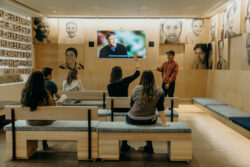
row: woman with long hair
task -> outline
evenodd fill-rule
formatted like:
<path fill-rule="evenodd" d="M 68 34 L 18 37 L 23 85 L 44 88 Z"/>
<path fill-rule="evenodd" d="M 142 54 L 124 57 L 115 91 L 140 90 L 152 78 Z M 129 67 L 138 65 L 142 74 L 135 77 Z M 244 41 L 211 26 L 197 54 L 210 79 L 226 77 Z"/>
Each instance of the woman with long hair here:
<path fill-rule="evenodd" d="M 39 71 L 34 71 L 29 77 L 22 92 L 21 102 L 22 106 L 24 106 L 29 107 L 31 112 L 35 112 L 38 106 L 54 105 L 54 101 L 53 101 L 52 97 L 48 91 L 45 87 L 45 81 L 43 73 Z M 27 120 L 27 122 L 29 125 L 36 126 L 43 126 L 52 124 L 54 122 L 51 120 Z M 43 149 L 46 150 L 48 149 L 47 141 L 43 141 Z"/>
<path fill-rule="evenodd" d="M 68 74 L 67 79 L 63 81 L 63 90 L 66 91 L 81 91 L 85 88 L 83 88 L 81 80 L 78 80 L 77 73 L 78 75 L 78 73 L 77 69 L 70 69 L 69 73 Z"/>
<path fill-rule="evenodd" d="M 141 77 L 140 84 L 135 87 L 132 93 L 131 102 L 131 108 L 126 117 L 126 122 L 130 124 L 139 125 L 151 125 L 156 123 L 157 121 L 156 109 L 160 114 L 162 125 L 163 126 L 169 126 L 166 122 L 165 118 L 164 99 L 165 98 L 163 89 L 155 86 L 155 80 L 153 72 L 149 70 L 145 70 L 147 71 L 144 71 Z M 147 145 L 144 147 L 144 151 L 147 152 L 151 153 L 153 152 L 152 141 L 147 141 Z"/>
<path fill-rule="evenodd" d="M 134 57 L 136 64 L 136 70 L 134 74 L 125 78 L 122 79 L 122 71 L 121 67 L 117 66 L 113 67 L 111 73 L 110 80 L 110 84 L 107 85 L 108 91 L 110 97 L 128 97 L 128 90 L 130 83 L 134 81 L 135 79 L 139 77 L 140 73 L 139 69 L 140 69 L 138 61 L 136 54 Z M 130 146 L 127 143 L 127 141 L 123 141 L 122 144 L 121 151 L 124 152 L 130 150 Z M 116 112 L 128 112 L 129 110 L 129 108 L 117 108 L 113 111 Z"/>

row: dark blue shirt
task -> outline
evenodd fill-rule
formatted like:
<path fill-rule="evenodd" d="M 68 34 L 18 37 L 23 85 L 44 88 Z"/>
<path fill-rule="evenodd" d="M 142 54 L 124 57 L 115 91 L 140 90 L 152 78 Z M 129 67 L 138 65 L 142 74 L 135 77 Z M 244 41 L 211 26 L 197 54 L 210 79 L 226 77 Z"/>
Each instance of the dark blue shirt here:
<path fill-rule="evenodd" d="M 47 79 L 45 79 L 45 85 L 46 89 L 50 92 L 51 96 L 54 97 L 53 95 L 57 93 L 58 90 L 56 84 L 53 82 Z"/>

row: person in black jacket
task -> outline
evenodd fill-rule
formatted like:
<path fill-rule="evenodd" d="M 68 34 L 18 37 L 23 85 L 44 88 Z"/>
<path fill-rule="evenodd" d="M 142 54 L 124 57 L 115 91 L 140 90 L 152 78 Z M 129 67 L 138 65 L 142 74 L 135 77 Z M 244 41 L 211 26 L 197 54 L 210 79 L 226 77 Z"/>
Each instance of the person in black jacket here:
<path fill-rule="evenodd" d="M 127 50 L 125 46 L 121 44 L 117 43 L 117 38 L 115 33 L 113 32 L 111 32 L 106 34 L 106 39 L 109 44 L 101 49 L 99 54 L 99 58 L 112 58 L 127 57 Z"/>
<path fill-rule="evenodd" d="M 107 85 L 108 91 L 110 97 L 128 97 L 128 92 L 129 84 L 139 77 L 140 73 L 140 69 L 137 57 L 138 56 L 134 56 L 134 57 L 136 64 L 136 70 L 134 74 L 125 78 L 122 79 L 122 71 L 121 67 L 117 66 L 113 67 L 112 70 L 110 80 L 110 84 Z M 130 150 L 130 147 L 127 143 L 127 141 L 123 141 L 122 144 L 121 151 L 124 152 Z M 116 108 L 114 112 L 127 112 L 131 109 L 129 108 Z"/>

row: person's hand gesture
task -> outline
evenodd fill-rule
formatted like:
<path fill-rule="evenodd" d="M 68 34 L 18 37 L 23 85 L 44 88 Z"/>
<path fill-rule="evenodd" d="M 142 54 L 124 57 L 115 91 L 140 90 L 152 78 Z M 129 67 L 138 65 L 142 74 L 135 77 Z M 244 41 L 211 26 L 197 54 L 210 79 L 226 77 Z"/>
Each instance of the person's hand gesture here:
<path fill-rule="evenodd" d="M 165 127 L 169 127 L 170 125 L 166 123 L 162 123 L 162 126 Z"/>

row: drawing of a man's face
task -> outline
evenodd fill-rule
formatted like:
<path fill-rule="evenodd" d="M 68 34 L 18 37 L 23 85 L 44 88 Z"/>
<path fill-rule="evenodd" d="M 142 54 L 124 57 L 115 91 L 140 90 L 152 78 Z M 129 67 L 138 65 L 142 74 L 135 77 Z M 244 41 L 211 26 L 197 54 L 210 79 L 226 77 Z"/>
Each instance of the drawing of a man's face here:
<path fill-rule="evenodd" d="M 193 32 L 196 36 L 200 36 L 204 28 L 204 23 L 202 19 L 195 19 L 197 20 L 193 20 L 192 23 L 192 28 Z"/>
<path fill-rule="evenodd" d="M 37 24 L 37 28 L 35 29 L 36 33 L 36 37 L 41 38 L 48 38 L 50 31 L 50 26 L 46 19 L 42 18 L 35 18 L 34 23 L 36 26 Z"/>
<path fill-rule="evenodd" d="M 177 43 L 180 37 L 182 30 L 182 22 L 178 20 L 168 20 L 163 24 L 162 29 L 167 41 L 170 43 Z"/>
<path fill-rule="evenodd" d="M 222 59 L 223 58 L 224 44 L 224 40 L 223 42 L 222 40 L 218 42 L 218 53 L 219 59 Z"/>
<path fill-rule="evenodd" d="M 249 67 L 250 65 L 250 33 L 247 34 L 246 45 L 247 56 L 248 62 Z"/>
<path fill-rule="evenodd" d="M 68 22 L 66 25 L 66 31 L 69 37 L 72 38 L 76 36 L 77 30 L 77 24 L 74 22 Z"/>
<path fill-rule="evenodd" d="M 204 64 L 205 62 L 206 53 L 200 48 L 198 48 L 194 50 L 195 57 L 197 58 L 199 62 Z"/>
<path fill-rule="evenodd" d="M 216 35 L 216 21 L 217 20 L 213 19 L 211 21 L 211 28 L 210 26 L 211 31 L 211 35 L 212 39 L 215 39 Z"/>

